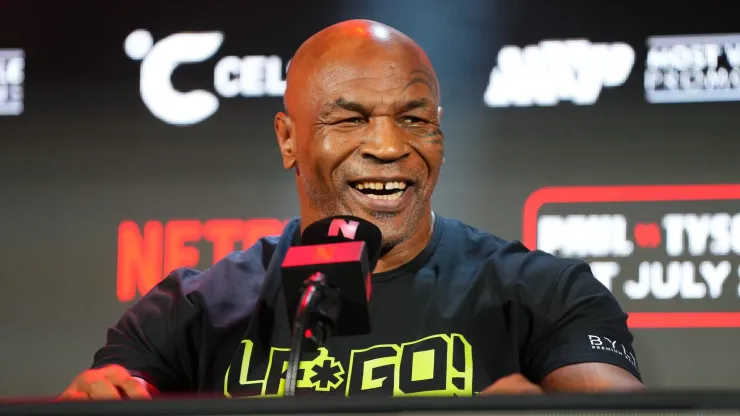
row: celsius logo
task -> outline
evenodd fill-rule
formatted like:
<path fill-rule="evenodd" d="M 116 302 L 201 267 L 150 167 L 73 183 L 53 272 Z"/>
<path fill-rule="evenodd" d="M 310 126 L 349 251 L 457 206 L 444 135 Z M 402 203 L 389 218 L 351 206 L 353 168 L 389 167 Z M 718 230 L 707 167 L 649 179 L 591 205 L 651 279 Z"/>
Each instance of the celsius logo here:
<path fill-rule="evenodd" d="M 603 87 L 615 87 L 623 84 L 631 72 L 634 62 L 635 52 L 629 45 L 622 43 L 594 43 L 581 39 L 570 40 L 545 40 L 536 45 L 530 45 L 523 48 L 515 46 L 505 46 L 498 52 L 497 65 L 491 72 L 489 82 L 483 98 L 487 107 L 507 107 L 552 106 L 564 101 L 569 101 L 577 105 L 591 105 L 596 102 Z"/>
<path fill-rule="evenodd" d="M 237 97 L 283 96 L 285 88 L 283 61 L 279 56 L 227 56 L 220 59 L 214 69 L 213 86 L 215 93 L 200 89 L 185 92 L 177 90 L 172 83 L 172 74 L 181 65 L 199 63 L 213 57 L 222 45 L 225 36 L 220 32 L 184 32 L 170 35 L 155 43 L 151 34 L 145 30 L 136 30 L 127 37 L 124 43 L 124 50 L 131 59 L 141 60 L 140 75 L 140 94 L 144 103 L 154 116 L 169 124 L 176 125 L 191 125 L 196 124 L 212 116 L 219 109 L 219 96 L 226 98 Z"/>

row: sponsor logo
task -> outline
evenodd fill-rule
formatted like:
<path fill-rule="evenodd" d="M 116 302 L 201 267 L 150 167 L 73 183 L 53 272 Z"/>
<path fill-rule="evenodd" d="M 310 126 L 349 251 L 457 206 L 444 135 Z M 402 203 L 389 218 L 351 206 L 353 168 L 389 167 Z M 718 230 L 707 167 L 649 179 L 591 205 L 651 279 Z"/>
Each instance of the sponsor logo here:
<path fill-rule="evenodd" d="M 461 334 L 437 334 L 416 341 L 399 344 L 384 344 L 351 351 L 348 361 L 342 361 L 330 355 L 328 349 L 320 348 L 314 352 L 306 352 L 306 358 L 300 362 L 296 386 L 296 392 L 307 391 L 353 396 L 368 394 L 380 394 L 388 396 L 473 396 L 473 368 L 472 347 Z M 232 365 L 226 371 L 224 383 L 224 395 L 229 398 L 274 396 L 283 397 L 290 348 L 271 348 L 265 357 L 255 353 L 254 342 L 244 339 Z"/>
<path fill-rule="evenodd" d="M 602 336 L 592 335 L 588 335 L 590 345 L 592 350 L 604 351 L 616 354 L 624 358 L 632 364 L 637 370 L 638 366 L 635 355 L 623 344 L 609 338 Z"/>
<path fill-rule="evenodd" d="M 342 236 L 349 239 L 354 240 L 359 223 L 356 221 L 347 221 L 340 219 L 334 219 L 330 224 L 328 236 L 333 237 L 337 237 L 341 231 Z"/>
<path fill-rule="evenodd" d="M 135 221 L 123 221 L 118 228 L 117 297 L 120 302 L 133 301 L 138 294 L 143 296 L 173 270 L 182 267 L 192 267 L 204 269 L 214 264 L 233 251 L 247 249 L 264 236 L 281 234 L 287 220 L 271 219 L 212 219 L 206 221 L 194 220 L 147 221 L 140 227 Z"/>
<path fill-rule="evenodd" d="M 728 101 L 740 101 L 740 34 L 728 34 L 724 35 L 704 35 L 651 37 L 647 39 L 648 48 L 644 81 L 646 100 L 651 103 L 674 103 Z"/>
<path fill-rule="evenodd" d="M 667 186 L 622 186 L 543 188 L 532 194 L 525 203 L 523 241 L 528 248 L 537 248 L 561 257 L 582 259 L 588 262 L 595 277 L 611 291 L 629 313 L 629 325 L 634 328 L 685 327 L 740 327 L 740 260 L 740 213 L 737 209 L 740 198 L 740 185 L 671 185 Z"/>
<path fill-rule="evenodd" d="M 13 116 L 22 114 L 24 110 L 24 91 L 25 69 L 25 55 L 23 50 L 17 49 L 0 49 L 0 116 Z"/>
<path fill-rule="evenodd" d="M 199 89 L 185 92 L 176 90 L 172 82 L 172 73 L 182 65 L 200 63 L 209 59 L 215 55 L 224 41 L 224 34 L 220 32 L 192 32 L 172 34 L 155 43 L 150 32 L 143 30 L 136 30 L 127 37 L 124 43 L 125 52 L 131 59 L 141 60 L 140 75 L 140 92 L 142 100 L 153 115 L 168 124 L 184 126 L 200 123 L 215 114 L 219 107 L 219 98 L 277 96 L 282 96 L 285 90 L 284 69 L 283 60 L 277 56 L 224 56 L 214 66 L 212 82 L 214 92 Z"/>
<path fill-rule="evenodd" d="M 483 98 L 486 105 L 490 107 L 507 107 L 552 106 L 562 102 L 570 102 L 577 105 L 591 105 L 595 103 L 604 87 L 614 87 L 622 85 L 629 75 L 634 63 L 634 51 L 629 45 L 622 43 L 592 43 L 584 39 L 572 39 L 570 40 L 545 40 L 536 45 L 530 45 L 522 48 L 517 46 L 505 46 L 498 53 L 497 64 L 491 72 L 489 82 Z"/>

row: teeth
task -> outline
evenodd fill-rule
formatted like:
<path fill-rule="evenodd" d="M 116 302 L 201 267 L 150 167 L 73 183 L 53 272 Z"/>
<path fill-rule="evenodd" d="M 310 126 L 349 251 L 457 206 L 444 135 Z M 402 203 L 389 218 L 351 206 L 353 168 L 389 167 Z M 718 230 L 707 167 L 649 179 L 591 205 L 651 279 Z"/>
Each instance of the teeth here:
<path fill-rule="evenodd" d="M 383 182 L 368 182 L 356 183 L 354 186 L 359 190 L 367 189 L 382 190 L 390 190 L 397 189 L 402 190 L 407 187 L 406 183 L 402 181 Z"/>
<path fill-rule="evenodd" d="M 385 188 L 386 190 L 399 189 L 403 190 L 406 186 L 405 182 L 389 182 L 385 183 Z"/>
<path fill-rule="evenodd" d="M 367 196 L 373 199 L 386 200 L 395 200 L 399 199 L 402 195 L 404 191 L 398 191 L 394 193 L 389 195 L 365 194 Z"/>

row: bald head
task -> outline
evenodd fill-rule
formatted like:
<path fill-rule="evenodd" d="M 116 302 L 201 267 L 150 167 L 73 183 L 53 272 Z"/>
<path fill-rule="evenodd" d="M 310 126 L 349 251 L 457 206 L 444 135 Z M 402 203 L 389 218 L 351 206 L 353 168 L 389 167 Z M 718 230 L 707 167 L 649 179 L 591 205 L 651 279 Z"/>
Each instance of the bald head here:
<path fill-rule="evenodd" d="M 422 49 L 407 36 L 392 28 L 373 21 L 353 20 L 333 25 L 312 36 L 299 48 L 290 64 L 285 95 L 285 111 L 275 115 L 275 128 L 284 168 L 295 169 L 303 225 L 334 215 L 353 215 L 373 222 L 382 230 L 384 250 L 390 253 L 398 246 L 399 256 L 382 257 L 377 267 L 382 269 L 418 253 L 425 244 L 431 224 L 431 195 L 436 185 L 443 159 L 444 139 L 440 124 L 441 111 L 438 82 L 428 58 Z"/>
<path fill-rule="evenodd" d="M 313 104 L 304 100 L 306 93 L 315 94 L 317 88 L 322 88 L 319 84 L 327 79 L 331 82 L 337 81 L 335 75 L 342 71 L 351 73 L 355 76 L 360 75 L 357 67 L 383 65 L 393 66 L 401 61 L 415 61 L 416 66 L 423 66 L 429 70 L 437 101 L 439 101 L 437 80 L 426 54 L 420 46 L 405 34 L 384 24 L 369 20 L 349 20 L 328 27 L 313 35 L 300 46 L 291 60 L 287 75 L 287 83 L 284 99 L 285 107 L 289 114 L 298 111 L 298 107 Z"/>

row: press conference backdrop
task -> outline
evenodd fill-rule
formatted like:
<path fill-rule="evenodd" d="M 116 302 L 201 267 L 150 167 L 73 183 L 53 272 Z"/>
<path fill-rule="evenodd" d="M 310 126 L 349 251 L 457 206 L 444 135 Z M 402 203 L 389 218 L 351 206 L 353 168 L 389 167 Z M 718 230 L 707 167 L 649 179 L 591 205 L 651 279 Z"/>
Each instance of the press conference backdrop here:
<path fill-rule="evenodd" d="M 740 215 L 740 168 L 737 164 L 740 94 L 740 29 L 735 2 L 599 1 L 399 0 L 298 2 L 174 1 L 81 2 L 66 1 L 3 2 L 0 26 L 0 261 L 3 273 L 0 295 L 0 396 L 58 394 L 76 373 L 90 365 L 93 352 L 104 342 L 105 330 L 169 269 L 185 266 L 207 267 L 233 249 L 248 246 L 261 235 L 279 233 L 286 219 L 298 214 L 292 173 L 282 170 L 272 127 L 274 114 L 281 109 L 286 66 L 298 45 L 315 31 L 347 18 L 376 19 L 404 31 L 426 49 L 440 77 L 447 159 L 434 200 L 434 210 L 510 239 L 522 239 L 529 247 L 590 261 L 598 278 L 613 291 L 631 317 L 639 363 L 647 385 L 656 388 L 740 388 L 740 330 Z M 593 348 L 609 348 L 607 340 L 590 339 Z"/>

